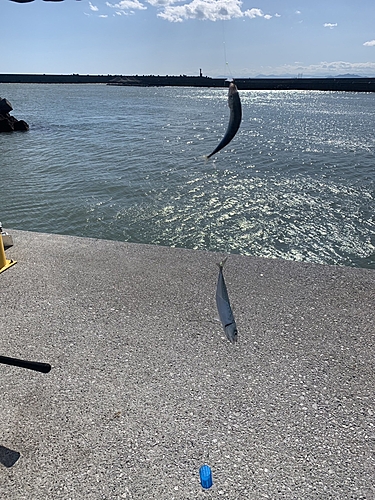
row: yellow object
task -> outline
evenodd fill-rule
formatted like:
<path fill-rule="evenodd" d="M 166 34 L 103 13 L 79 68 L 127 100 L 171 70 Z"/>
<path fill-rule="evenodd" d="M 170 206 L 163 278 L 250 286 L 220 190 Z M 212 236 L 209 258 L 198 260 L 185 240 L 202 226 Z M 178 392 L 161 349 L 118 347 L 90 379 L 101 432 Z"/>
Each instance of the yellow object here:
<path fill-rule="evenodd" d="M 3 241 L 1 234 L 0 235 L 0 273 L 4 271 L 13 265 L 16 264 L 16 261 L 12 260 L 6 259 L 5 252 L 4 248 Z"/>

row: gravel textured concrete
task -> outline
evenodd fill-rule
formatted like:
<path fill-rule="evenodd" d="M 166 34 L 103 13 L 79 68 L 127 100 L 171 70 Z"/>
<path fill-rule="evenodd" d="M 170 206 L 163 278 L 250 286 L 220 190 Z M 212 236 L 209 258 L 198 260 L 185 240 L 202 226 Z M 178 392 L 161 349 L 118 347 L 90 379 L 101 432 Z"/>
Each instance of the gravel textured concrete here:
<path fill-rule="evenodd" d="M 177 499 L 375 499 L 375 376 L 374 363 L 375 271 L 230 255 L 224 273 L 239 331 L 238 343 L 234 346 L 227 341 L 217 317 L 215 292 L 218 270 L 215 263 L 224 256 L 213 253 L 11 230 L 15 246 L 6 251 L 7 257 L 17 259 L 18 263 L 0 275 L 1 299 L 0 355 L 52 363 L 49 375 L 0 364 L 2 402 L 0 412 L 0 498 L 12 500 Z M 214 486 L 203 491 L 199 482 L 199 467 L 206 462 L 212 467 Z"/>

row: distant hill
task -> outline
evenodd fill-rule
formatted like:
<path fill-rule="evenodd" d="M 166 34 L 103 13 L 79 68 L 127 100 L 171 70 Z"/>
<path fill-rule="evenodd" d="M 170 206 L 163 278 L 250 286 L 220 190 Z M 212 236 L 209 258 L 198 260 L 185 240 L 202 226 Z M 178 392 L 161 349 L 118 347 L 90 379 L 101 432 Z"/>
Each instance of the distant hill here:
<path fill-rule="evenodd" d="M 254 78 L 261 79 L 267 79 L 288 78 L 310 78 L 308 79 L 315 78 L 369 78 L 368 76 L 362 75 L 353 74 L 329 75 L 304 75 L 301 73 L 300 75 L 290 74 L 281 74 L 277 75 L 273 74 L 269 75 L 260 74 L 254 77 Z"/>
<path fill-rule="evenodd" d="M 287 74 L 273 75 L 275 74 L 268 75 L 260 74 L 256 76 L 253 78 L 261 79 L 265 79 L 290 78 L 296 78 L 297 76 L 293 74 Z"/>
<path fill-rule="evenodd" d="M 368 78 L 367 76 L 363 76 L 354 74 L 350 74 L 348 73 L 346 74 L 338 75 L 333 78 Z"/>

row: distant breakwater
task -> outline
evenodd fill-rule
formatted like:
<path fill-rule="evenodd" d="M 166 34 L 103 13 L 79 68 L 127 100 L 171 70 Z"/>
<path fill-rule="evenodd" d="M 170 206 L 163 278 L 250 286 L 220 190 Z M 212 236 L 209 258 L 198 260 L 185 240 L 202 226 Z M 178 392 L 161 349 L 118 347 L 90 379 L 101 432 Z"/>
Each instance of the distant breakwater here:
<path fill-rule="evenodd" d="M 219 88 L 226 87 L 230 84 L 223 78 L 213 78 L 205 76 L 192 76 L 182 75 L 178 76 L 136 75 L 125 76 L 121 75 L 85 75 L 75 74 L 67 75 L 45 74 L 0 74 L 0 83 L 79 84 L 105 84 L 113 86 L 172 86 L 195 87 L 212 87 Z M 235 82 L 239 90 L 309 90 L 363 92 L 375 92 L 375 78 L 236 78 Z"/>

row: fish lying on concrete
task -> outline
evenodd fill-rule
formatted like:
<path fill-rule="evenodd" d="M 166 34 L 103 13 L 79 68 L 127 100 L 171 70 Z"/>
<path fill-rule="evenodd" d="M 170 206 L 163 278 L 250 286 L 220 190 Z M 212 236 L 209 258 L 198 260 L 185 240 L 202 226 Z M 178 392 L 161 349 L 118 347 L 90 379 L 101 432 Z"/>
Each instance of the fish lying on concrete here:
<path fill-rule="evenodd" d="M 242 112 L 241 103 L 238 91 L 236 86 L 232 81 L 229 86 L 228 97 L 228 105 L 230 109 L 230 117 L 229 122 L 226 133 L 221 141 L 214 151 L 206 157 L 208 159 L 215 154 L 225 147 L 233 138 L 236 134 L 240 126 L 242 118 Z"/>
<path fill-rule="evenodd" d="M 222 262 L 218 263 L 219 271 L 216 294 L 216 302 L 219 315 L 221 321 L 228 340 L 233 343 L 237 342 L 237 334 L 238 336 L 237 328 L 233 313 L 230 304 L 228 293 L 223 274 L 223 268 L 227 258 L 225 258 Z"/>

